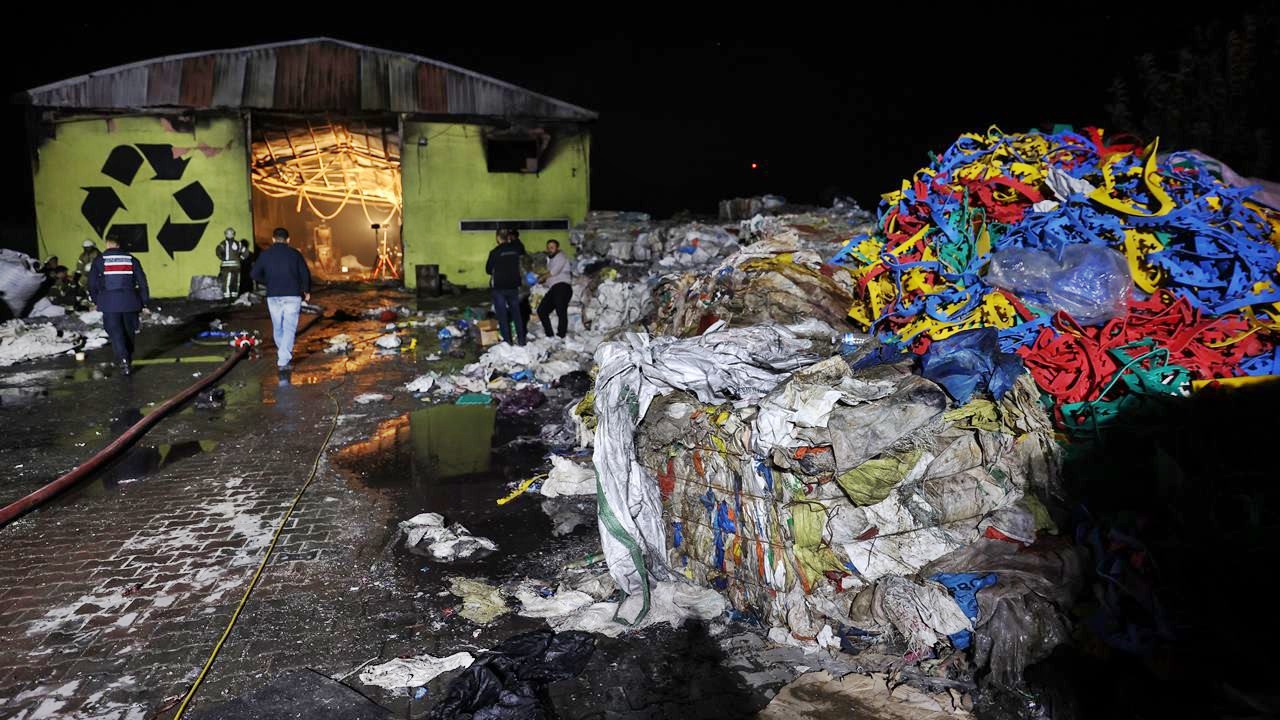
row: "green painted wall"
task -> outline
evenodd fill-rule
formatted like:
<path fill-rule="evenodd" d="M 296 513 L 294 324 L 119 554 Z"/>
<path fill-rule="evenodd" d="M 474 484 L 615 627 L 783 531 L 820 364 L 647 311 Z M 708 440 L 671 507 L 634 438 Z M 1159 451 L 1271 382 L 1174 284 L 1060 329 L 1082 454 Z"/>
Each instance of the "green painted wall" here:
<path fill-rule="evenodd" d="M 157 297 L 187 296 L 192 275 L 217 275 L 218 267 L 215 249 L 227 227 L 235 228 L 240 237 L 252 237 L 249 179 L 245 127 L 240 117 L 201 118 L 187 130 L 175 130 L 167 119 L 156 117 L 119 117 L 58 122 L 55 137 L 40 145 L 33 173 L 40 258 L 56 255 L 71 269 L 86 239 L 94 240 L 100 247 L 113 226 L 146 225 L 147 252 L 135 252 L 147 274 L 152 294 Z M 88 218 L 110 216 L 100 235 Z M 190 217 L 177 197 L 185 198 L 199 217 Z M 112 192 L 123 206 L 110 213 Z M 136 168 L 130 183 L 120 181 Z M 157 178 L 157 162 L 165 176 Z M 139 145 L 152 154 L 150 159 Z"/>
<path fill-rule="evenodd" d="M 583 222 L 589 206 L 590 168 L 590 137 L 584 129 L 577 137 L 556 136 L 545 157 L 543 170 L 537 174 L 487 172 L 481 126 L 405 121 L 402 153 L 404 272 L 407 285 L 415 286 L 417 264 L 436 264 L 452 283 L 469 287 L 488 287 L 488 277 L 484 271 L 485 260 L 494 243 L 494 232 L 460 232 L 460 220 L 533 219 L 569 219 L 571 225 Z M 541 250 L 547 240 L 555 238 L 565 244 L 568 232 L 521 231 L 522 241 L 531 252 Z"/>

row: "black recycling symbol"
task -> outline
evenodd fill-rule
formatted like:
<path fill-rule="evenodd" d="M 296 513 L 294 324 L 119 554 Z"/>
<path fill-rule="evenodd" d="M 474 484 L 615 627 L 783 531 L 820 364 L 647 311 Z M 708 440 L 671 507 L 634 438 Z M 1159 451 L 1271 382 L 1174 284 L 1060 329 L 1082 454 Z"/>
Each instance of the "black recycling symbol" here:
<path fill-rule="evenodd" d="M 149 165 L 154 173 L 150 181 L 181 181 L 190 160 L 175 156 L 172 145 L 164 144 L 117 145 L 110 153 L 101 170 L 103 175 L 125 186 L 132 186 L 144 164 Z M 198 180 L 174 190 L 172 196 L 190 222 L 174 222 L 172 215 L 167 216 L 156 235 L 157 240 L 172 259 L 175 253 L 193 251 L 198 244 L 214 211 L 214 201 Z M 89 186 L 81 188 L 87 193 L 80 209 L 83 216 L 100 238 L 118 240 L 126 251 L 148 252 L 148 226 L 144 223 L 111 223 L 117 212 L 128 209 L 112 186 Z"/>

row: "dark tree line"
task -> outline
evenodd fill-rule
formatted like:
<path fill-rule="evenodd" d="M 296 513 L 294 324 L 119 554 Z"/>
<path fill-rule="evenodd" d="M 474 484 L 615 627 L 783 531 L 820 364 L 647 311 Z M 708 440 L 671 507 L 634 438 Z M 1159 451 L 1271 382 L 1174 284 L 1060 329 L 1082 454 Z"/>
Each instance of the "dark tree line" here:
<path fill-rule="evenodd" d="M 1221 160 L 1243 175 L 1273 179 L 1280 178 L 1280 157 L 1276 145 L 1280 131 L 1280 18 L 1249 15 L 1230 27 L 1216 20 L 1197 29 L 1191 44 L 1172 53 L 1145 53 L 1113 80 L 1108 107 L 1112 128 L 1128 130 L 1147 138 L 1160 136 L 1162 150 L 1198 149 Z"/>

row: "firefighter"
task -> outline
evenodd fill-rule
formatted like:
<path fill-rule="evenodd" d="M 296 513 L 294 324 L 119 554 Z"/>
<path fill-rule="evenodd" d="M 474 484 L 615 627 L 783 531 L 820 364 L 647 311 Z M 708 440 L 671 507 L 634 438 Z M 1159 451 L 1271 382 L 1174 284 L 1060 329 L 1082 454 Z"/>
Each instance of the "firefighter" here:
<path fill-rule="evenodd" d="M 216 247 L 216 253 L 220 261 L 220 271 L 219 280 L 224 300 L 233 301 L 239 296 L 241 270 L 242 264 L 247 254 L 247 248 L 236 237 L 234 228 L 227 228 L 224 233 L 224 240 Z"/>
<path fill-rule="evenodd" d="M 68 276 L 68 269 L 64 266 L 57 266 L 54 271 L 53 283 L 48 292 L 47 297 L 53 304 L 67 308 L 77 310 L 83 309 L 80 290 L 79 286 L 71 281 Z"/>
<path fill-rule="evenodd" d="M 89 272 L 94 261 L 101 255 L 101 251 L 97 248 L 95 243 L 91 240 L 85 240 L 83 243 L 83 250 L 78 259 L 76 264 L 72 281 L 79 286 L 82 295 L 87 293 L 88 281 Z"/>

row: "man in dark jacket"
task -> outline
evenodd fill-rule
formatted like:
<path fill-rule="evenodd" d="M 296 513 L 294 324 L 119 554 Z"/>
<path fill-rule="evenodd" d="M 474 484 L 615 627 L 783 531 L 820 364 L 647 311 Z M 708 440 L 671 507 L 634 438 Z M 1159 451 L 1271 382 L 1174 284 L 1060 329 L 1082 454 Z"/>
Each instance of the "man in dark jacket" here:
<path fill-rule="evenodd" d="M 492 285 L 492 297 L 501 336 L 505 342 L 512 343 L 511 330 L 512 321 L 516 324 L 518 344 L 522 346 L 526 344 L 526 324 L 519 310 L 520 290 L 523 284 L 523 275 L 521 263 L 524 256 L 523 246 L 513 242 L 504 234 L 499 234 L 497 246 L 491 250 L 486 265 L 486 272 L 491 275 Z"/>
<path fill-rule="evenodd" d="M 145 274 L 139 261 L 128 253 L 120 249 L 118 241 L 108 238 L 106 242 L 107 251 L 94 260 L 89 273 L 88 288 L 91 297 L 103 315 L 103 323 L 124 376 L 131 374 L 131 363 L 134 347 L 134 337 L 139 330 L 139 312 L 150 301 L 149 290 Z"/>
<path fill-rule="evenodd" d="M 301 306 L 304 301 L 309 301 L 311 278 L 306 262 L 301 253 L 288 245 L 289 234 L 285 228 L 276 228 L 273 232 L 273 244 L 261 252 L 253 266 L 252 279 L 266 286 L 267 303 L 272 322 L 274 339 L 277 349 L 277 366 L 282 375 L 291 369 L 292 352 Z"/>

